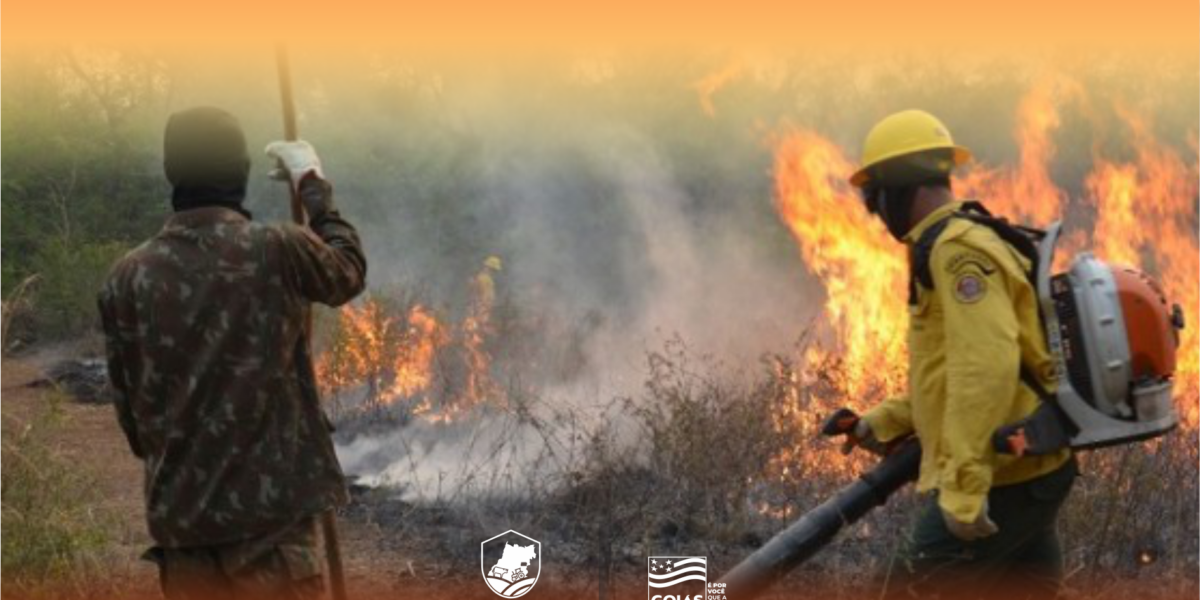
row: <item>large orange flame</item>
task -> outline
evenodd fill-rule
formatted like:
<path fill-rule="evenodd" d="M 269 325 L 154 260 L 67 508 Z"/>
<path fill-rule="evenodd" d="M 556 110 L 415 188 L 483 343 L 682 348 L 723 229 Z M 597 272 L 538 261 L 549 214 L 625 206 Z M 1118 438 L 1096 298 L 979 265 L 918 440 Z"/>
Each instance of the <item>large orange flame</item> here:
<path fill-rule="evenodd" d="M 777 139 L 775 162 L 775 202 L 779 214 L 799 244 L 807 269 L 821 280 L 826 292 L 825 316 L 835 338 L 834 351 L 840 353 L 846 374 L 846 398 L 863 400 L 868 389 L 880 388 L 893 393 L 900 383 L 894 375 L 894 367 L 903 363 L 906 357 L 904 339 L 908 319 L 904 297 L 906 287 L 904 254 L 900 245 L 892 241 L 881 224 L 869 214 L 855 191 L 845 182 L 853 166 L 838 147 L 812 132 L 796 131 Z"/>
<path fill-rule="evenodd" d="M 812 132 L 793 130 L 775 140 L 775 203 L 778 212 L 799 246 L 805 265 L 824 285 L 826 296 L 817 342 L 807 346 L 799 370 L 779 362 L 775 376 L 783 382 L 785 395 L 773 417 L 775 430 L 788 439 L 810 440 L 816 437 L 820 419 L 842 405 L 862 411 L 885 395 L 897 393 L 904 379 L 899 375 L 907 356 L 904 340 L 907 323 L 905 265 L 903 249 L 869 213 L 847 179 L 852 170 L 851 162 L 836 145 Z M 783 482 L 802 481 L 812 472 L 849 474 L 858 460 L 856 454 L 847 459 L 830 453 L 818 458 L 802 455 L 799 444 L 774 456 L 766 470 L 767 476 Z"/>

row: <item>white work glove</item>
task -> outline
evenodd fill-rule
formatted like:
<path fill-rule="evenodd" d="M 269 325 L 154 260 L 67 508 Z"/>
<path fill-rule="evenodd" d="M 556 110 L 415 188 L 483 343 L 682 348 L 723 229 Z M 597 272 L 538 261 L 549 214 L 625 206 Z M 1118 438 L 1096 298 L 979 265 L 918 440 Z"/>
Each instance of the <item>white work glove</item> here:
<path fill-rule="evenodd" d="M 265 152 L 267 156 L 275 160 L 279 167 L 271 172 L 271 177 L 280 180 L 290 180 L 294 189 L 299 190 L 300 183 L 303 179 L 311 174 L 320 179 L 324 179 L 320 160 L 311 144 L 303 140 L 290 142 L 284 141 L 272 142 L 266 146 Z"/>
<path fill-rule="evenodd" d="M 985 498 L 979 514 L 973 523 L 963 523 L 943 508 L 942 515 L 948 530 L 957 538 L 964 541 L 972 541 L 990 536 L 998 532 L 998 526 L 988 517 L 988 504 Z"/>
<path fill-rule="evenodd" d="M 841 452 L 844 456 L 850 454 L 857 445 L 874 454 L 881 456 L 886 455 L 887 451 L 886 444 L 878 440 L 866 420 L 860 417 L 852 432 L 847 437 L 841 448 Z"/>

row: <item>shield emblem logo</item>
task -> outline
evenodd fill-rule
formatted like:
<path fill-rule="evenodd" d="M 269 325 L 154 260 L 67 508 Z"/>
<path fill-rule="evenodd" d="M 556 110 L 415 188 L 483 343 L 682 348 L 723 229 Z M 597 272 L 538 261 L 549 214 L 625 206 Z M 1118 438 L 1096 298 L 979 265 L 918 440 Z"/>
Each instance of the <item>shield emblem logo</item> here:
<path fill-rule="evenodd" d="M 540 542 L 513 530 L 508 531 L 481 542 L 481 572 L 489 588 L 498 595 L 505 598 L 516 598 L 528 593 L 537 582 L 540 572 L 542 554 Z"/>

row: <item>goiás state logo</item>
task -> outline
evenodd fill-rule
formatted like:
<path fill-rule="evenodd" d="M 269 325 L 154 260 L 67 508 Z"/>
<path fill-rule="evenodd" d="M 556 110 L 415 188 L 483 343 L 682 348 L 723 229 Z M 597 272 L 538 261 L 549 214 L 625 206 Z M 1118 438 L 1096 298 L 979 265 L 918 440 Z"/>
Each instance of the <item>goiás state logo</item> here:
<path fill-rule="evenodd" d="M 707 557 L 678 557 L 650 556 L 648 560 L 648 600 L 704 600 L 706 591 L 707 573 Z"/>
<path fill-rule="evenodd" d="M 484 579 L 491 590 L 502 597 L 509 598 L 519 597 L 529 592 L 535 585 L 540 574 L 541 554 L 541 543 L 512 529 L 481 542 L 481 568 Z"/>

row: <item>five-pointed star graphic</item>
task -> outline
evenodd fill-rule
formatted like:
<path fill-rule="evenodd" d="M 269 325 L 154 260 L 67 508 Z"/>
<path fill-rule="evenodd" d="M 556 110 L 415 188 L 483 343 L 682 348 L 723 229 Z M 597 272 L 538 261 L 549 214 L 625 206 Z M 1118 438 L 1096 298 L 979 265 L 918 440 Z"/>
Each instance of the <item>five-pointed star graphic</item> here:
<path fill-rule="evenodd" d="M 674 566 L 673 563 L 674 563 L 673 559 L 667 560 L 660 564 L 656 559 L 651 559 L 651 565 L 650 569 L 652 572 L 656 572 L 660 569 L 670 572 L 673 571 Z"/>

